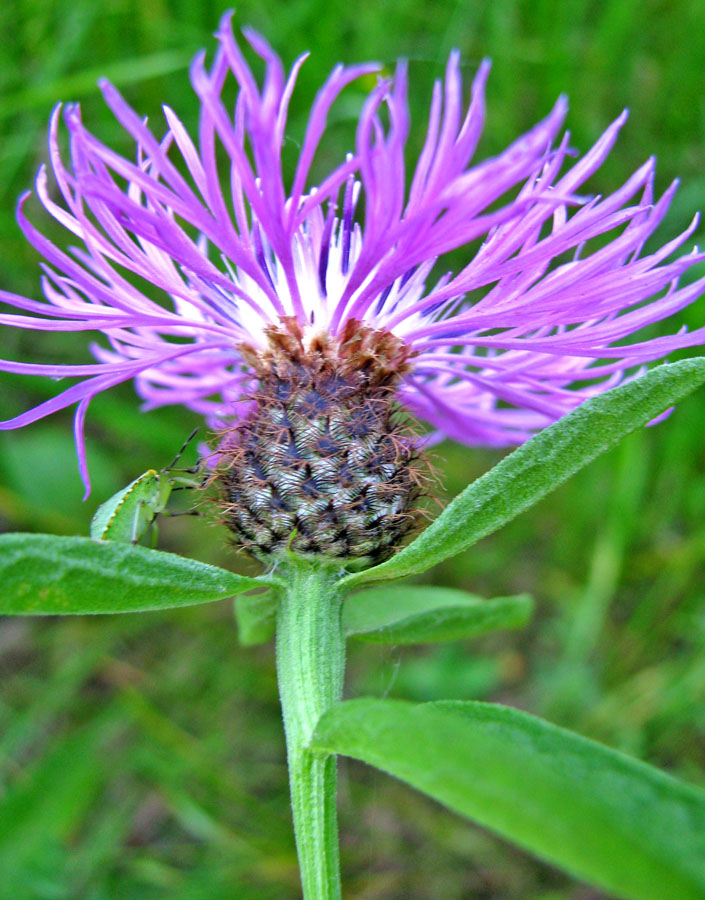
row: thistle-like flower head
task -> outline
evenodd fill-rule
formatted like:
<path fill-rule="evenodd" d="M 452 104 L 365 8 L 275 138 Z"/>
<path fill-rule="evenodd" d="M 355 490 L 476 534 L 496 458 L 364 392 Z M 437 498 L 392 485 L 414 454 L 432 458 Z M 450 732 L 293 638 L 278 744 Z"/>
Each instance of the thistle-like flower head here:
<path fill-rule="evenodd" d="M 653 198 L 654 160 L 650 160 L 610 196 L 581 196 L 581 188 L 607 156 L 626 117 L 621 115 L 583 157 L 569 165 L 569 139 L 560 132 L 567 105 L 561 98 L 546 118 L 496 157 L 471 165 L 485 119 L 484 88 L 490 65 L 479 66 L 466 107 L 457 52 L 448 59 L 445 79 L 434 86 L 424 148 L 408 170 L 405 151 L 409 127 L 406 66 L 400 62 L 393 79 L 378 78 L 360 112 L 354 149 L 315 186 L 309 176 L 332 104 L 350 83 L 379 69 L 375 64 L 335 68 L 315 98 L 293 173 L 283 171 L 282 148 L 287 136 L 287 108 L 304 56 L 285 74 L 282 63 L 262 37 L 247 30 L 244 35 L 267 69 L 260 87 L 243 57 L 227 15 L 218 30 L 218 52 L 209 68 L 200 54 L 193 63 L 190 78 L 201 104 L 198 134 L 189 135 L 174 111 L 165 107 L 166 132 L 157 137 L 109 83 L 100 84 L 107 104 L 137 145 L 133 161 L 120 156 L 87 130 L 76 105 L 54 111 L 48 148 L 59 200 L 50 193 L 45 167 L 37 173 L 36 192 L 45 209 L 79 241 L 67 251 L 52 243 L 25 217 L 23 197 L 17 217 L 28 239 L 44 257 L 43 302 L 1 292 L 0 299 L 25 313 L 0 315 L 0 324 L 40 330 L 101 332 L 104 340 L 91 346 L 97 362 L 73 366 L 0 361 L 0 370 L 82 378 L 50 401 L 0 425 L 16 428 L 75 403 L 79 469 L 88 480 L 82 425 L 92 396 L 131 378 L 148 408 L 177 403 L 203 414 L 214 429 L 252 422 L 253 409 L 281 401 L 281 371 L 299 371 L 296 387 L 315 420 L 322 397 L 347 403 L 343 431 L 360 426 L 359 408 L 382 399 L 398 404 L 443 434 L 468 444 L 505 445 L 520 443 L 591 396 L 639 373 L 644 363 L 704 340 L 703 330 L 646 340 L 631 339 L 644 326 L 664 319 L 690 303 L 705 289 L 705 277 L 681 288 L 678 277 L 705 257 L 696 250 L 677 256 L 697 223 L 656 251 L 643 253 L 644 244 L 662 220 L 676 186 Z M 397 463 L 414 453 L 380 411 L 385 448 L 368 443 L 360 458 L 368 468 L 398 447 Z M 295 442 L 314 439 L 297 431 L 288 462 L 291 478 L 310 482 L 305 453 Z M 459 272 L 443 272 L 444 254 L 470 244 Z M 70 137 L 70 166 L 60 156 L 58 131 L 62 117 Z M 228 109 L 222 95 L 231 78 L 239 88 L 234 109 Z M 384 370 L 387 374 L 362 398 L 359 387 Z M 279 426 L 272 419 L 259 437 L 264 444 Z M 280 426 L 289 429 L 289 411 L 279 412 Z M 374 515 L 389 514 L 381 499 Z M 325 439 L 330 420 L 318 421 Z M 238 452 L 243 459 L 249 452 L 241 439 Z"/>

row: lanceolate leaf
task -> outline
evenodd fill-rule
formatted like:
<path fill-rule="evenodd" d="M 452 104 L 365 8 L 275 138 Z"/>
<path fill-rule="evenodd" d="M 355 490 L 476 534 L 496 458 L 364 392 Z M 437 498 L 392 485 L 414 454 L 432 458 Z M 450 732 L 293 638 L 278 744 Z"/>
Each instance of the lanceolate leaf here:
<path fill-rule="evenodd" d="M 278 604 L 278 594 L 276 590 L 270 590 L 263 593 L 239 596 L 235 602 L 235 614 L 240 644 L 244 646 L 250 646 L 265 643 L 273 638 L 276 630 L 276 616 Z"/>
<path fill-rule="evenodd" d="M 523 627 L 529 620 L 532 609 L 531 597 L 524 595 L 487 600 L 455 589 L 426 586 L 386 586 L 366 590 L 346 599 L 343 612 L 343 624 L 346 635 L 373 642 L 404 644 L 455 640 L 496 630 Z"/>
<path fill-rule="evenodd" d="M 471 484 L 446 507 L 439 517 L 411 543 L 388 561 L 365 571 L 348 576 L 342 584 L 350 587 L 378 580 L 396 578 L 425 571 L 439 562 L 463 551 L 482 538 L 495 531 L 535 503 L 569 477 L 631 432 L 647 423 L 705 382 L 705 357 L 660 366 L 630 382 L 589 400 L 506 457 L 489 472 Z"/>
<path fill-rule="evenodd" d="M 37 534 L 8 534 L 0 536 L 0 614 L 71 614 L 133 612 L 192 605 L 217 600 L 262 586 L 262 582 L 173 554 L 115 542 L 98 542 L 82 537 L 61 537 Z"/>
<path fill-rule="evenodd" d="M 394 775 L 464 815 L 618 897 L 637 900 L 702 900 L 705 896 L 705 793 L 640 762 L 517 710 L 485 703 L 448 701 L 416 705 L 400 701 L 363 699 L 340 703 L 325 713 L 314 732 L 314 749 L 354 757 Z"/>

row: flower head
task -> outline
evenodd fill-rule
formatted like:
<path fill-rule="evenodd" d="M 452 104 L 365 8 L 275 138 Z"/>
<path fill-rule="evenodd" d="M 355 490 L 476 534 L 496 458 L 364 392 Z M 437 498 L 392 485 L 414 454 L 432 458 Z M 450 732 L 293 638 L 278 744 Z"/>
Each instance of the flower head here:
<path fill-rule="evenodd" d="M 202 54 L 192 64 L 191 81 L 201 103 L 199 134 L 191 138 L 173 111 L 165 106 L 166 134 L 157 138 L 110 84 L 101 83 L 105 101 L 137 145 L 134 161 L 118 155 L 84 128 L 78 105 L 67 106 L 62 115 L 70 137 L 70 167 L 57 148 L 61 109 L 53 114 L 49 142 L 51 164 L 61 201 L 50 195 L 45 167 L 38 172 L 35 191 L 44 206 L 81 244 L 66 251 L 51 243 L 25 217 L 23 196 L 17 216 L 27 238 L 44 257 L 43 302 L 0 292 L 0 299 L 26 313 L 0 315 L 1 324 L 38 330 L 103 332 L 104 342 L 91 346 L 97 362 L 73 366 L 0 361 L 0 370 L 82 379 L 52 399 L 0 425 L 2 429 L 19 427 L 75 403 L 79 467 L 87 482 L 83 427 L 88 403 L 98 392 L 132 378 L 147 408 L 182 403 L 221 428 L 247 418 L 256 402 L 257 354 L 270 354 L 274 335 L 295 331 L 302 354 L 314 347 L 342 346 L 353 332 L 391 334 L 403 349 L 393 383 L 396 400 L 442 434 L 469 444 L 507 445 L 521 442 L 592 395 L 639 373 L 641 366 L 676 349 L 704 342 L 704 330 L 624 343 L 643 326 L 661 320 L 692 302 L 705 288 L 705 277 L 680 288 L 678 277 L 705 256 L 696 251 L 673 257 L 697 224 L 655 252 L 641 251 L 669 207 L 675 184 L 656 200 L 653 195 L 654 160 L 649 160 L 613 195 L 584 197 L 576 193 L 608 155 L 626 116 L 621 115 L 583 157 L 567 168 L 569 136 L 559 134 L 567 106 L 561 98 L 548 116 L 498 156 L 470 165 L 484 125 L 484 87 L 490 65 L 482 63 L 474 79 L 469 106 L 464 107 L 458 53 L 450 54 L 444 81 L 434 86 L 425 144 L 407 179 L 405 148 L 409 128 L 405 64 L 371 90 L 360 113 L 354 150 L 315 187 L 309 174 L 332 104 L 349 83 L 378 70 L 375 64 L 335 68 L 315 98 L 293 176 L 287 180 L 282 164 L 289 101 L 304 57 L 295 62 L 288 76 L 264 38 L 246 29 L 245 38 L 266 65 L 263 86 L 258 85 L 237 44 L 227 15 L 218 32 L 219 49 L 209 69 Z M 449 250 L 478 243 L 458 272 L 435 275 L 438 262 Z M 222 89 L 234 77 L 239 90 L 233 112 L 225 106 Z"/>

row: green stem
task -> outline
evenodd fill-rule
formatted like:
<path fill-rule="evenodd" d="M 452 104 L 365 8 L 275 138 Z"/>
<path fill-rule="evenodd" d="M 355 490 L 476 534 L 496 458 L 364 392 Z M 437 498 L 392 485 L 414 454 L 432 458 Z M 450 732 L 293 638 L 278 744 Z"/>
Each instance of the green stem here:
<path fill-rule="evenodd" d="M 342 698 L 345 646 L 341 622 L 341 595 L 330 569 L 301 560 L 287 565 L 285 577 L 287 588 L 279 607 L 277 618 L 277 670 L 286 737 L 292 809 L 304 900 L 341 900 L 336 808 L 337 777 L 335 756 L 324 756 L 308 749 L 313 730 L 322 713 Z"/>

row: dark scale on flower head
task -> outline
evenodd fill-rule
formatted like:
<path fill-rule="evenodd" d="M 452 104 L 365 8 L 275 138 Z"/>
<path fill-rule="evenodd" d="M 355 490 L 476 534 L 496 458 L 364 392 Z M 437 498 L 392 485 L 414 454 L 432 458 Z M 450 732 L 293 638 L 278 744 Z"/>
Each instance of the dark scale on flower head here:
<path fill-rule="evenodd" d="M 427 467 L 419 453 L 415 438 L 393 397 L 400 379 L 409 369 L 410 350 L 394 335 L 369 328 L 351 319 L 336 339 L 323 334 L 307 339 L 295 319 L 289 317 L 267 331 L 268 345 L 264 351 L 247 345 L 240 350 L 258 379 L 250 413 L 221 439 L 221 458 L 213 479 L 220 485 L 224 520 L 235 535 L 235 543 L 256 557 L 272 557 L 286 550 L 348 560 L 360 558 L 372 563 L 389 555 L 419 522 L 418 504 L 427 478 Z"/>

